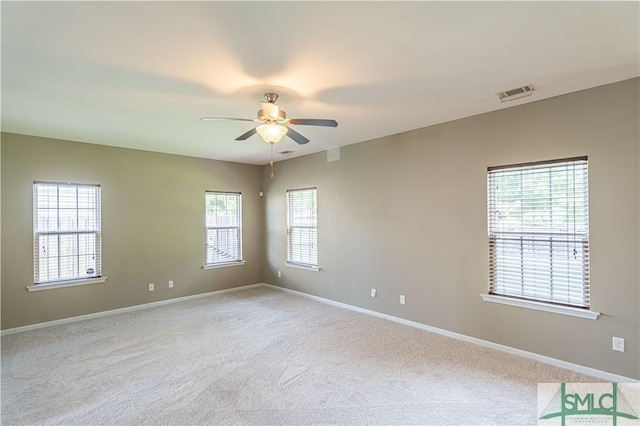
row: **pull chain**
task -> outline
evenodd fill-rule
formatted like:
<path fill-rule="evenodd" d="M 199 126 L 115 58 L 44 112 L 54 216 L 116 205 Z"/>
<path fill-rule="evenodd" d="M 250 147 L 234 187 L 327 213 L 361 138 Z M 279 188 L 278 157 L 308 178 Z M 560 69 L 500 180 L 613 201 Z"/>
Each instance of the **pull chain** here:
<path fill-rule="evenodd" d="M 271 149 L 271 158 L 270 162 L 271 170 L 271 176 L 270 174 L 271 179 L 273 179 L 275 175 L 274 173 L 274 169 L 273 152 L 273 143 L 270 143 Z"/>

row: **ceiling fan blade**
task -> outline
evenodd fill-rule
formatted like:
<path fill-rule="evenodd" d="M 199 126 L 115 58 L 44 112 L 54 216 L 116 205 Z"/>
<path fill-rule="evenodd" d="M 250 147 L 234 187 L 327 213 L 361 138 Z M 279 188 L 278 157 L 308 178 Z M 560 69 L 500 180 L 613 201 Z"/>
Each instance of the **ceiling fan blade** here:
<path fill-rule="evenodd" d="M 302 145 L 308 143 L 310 139 L 308 139 L 290 127 L 288 127 L 287 135 L 297 143 Z"/>
<path fill-rule="evenodd" d="M 322 119 L 290 119 L 289 122 L 290 124 L 299 125 L 307 125 L 320 126 L 333 127 L 337 127 L 338 124 L 336 120 Z"/>
<path fill-rule="evenodd" d="M 250 130 L 236 138 L 235 140 L 246 140 L 257 132 L 256 128 L 254 128 Z"/>
<path fill-rule="evenodd" d="M 201 117 L 200 119 L 204 121 L 218 121 L 223 120 L 242 121 L 256 121 L 253 119 L 240 118 L 224 117 Z"/>

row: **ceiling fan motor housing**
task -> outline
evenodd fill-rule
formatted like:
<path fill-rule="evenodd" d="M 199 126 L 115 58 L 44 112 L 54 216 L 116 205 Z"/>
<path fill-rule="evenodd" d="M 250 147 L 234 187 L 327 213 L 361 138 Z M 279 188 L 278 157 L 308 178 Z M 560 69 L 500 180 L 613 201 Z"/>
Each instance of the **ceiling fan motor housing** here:
<path fill-rule="evenodd" d="M 269 123 L 275 123 L 282 124 L 286 123 L 286 111 L 276 108 L 276 114 L 274 114 L 274 111 L 265 111 L 265 106 L 264 108 L 257 111 L 257 117 L 258 121 Z"/>

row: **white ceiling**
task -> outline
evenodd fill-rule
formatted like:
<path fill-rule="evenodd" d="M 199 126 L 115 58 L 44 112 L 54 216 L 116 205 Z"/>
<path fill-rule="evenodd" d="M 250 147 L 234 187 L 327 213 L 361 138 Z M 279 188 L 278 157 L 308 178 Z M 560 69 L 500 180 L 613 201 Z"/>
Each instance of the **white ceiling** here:
<path fill-rule="evenodd" d="M 253 127 L 250 122 L 200 121 L 201 116 L 254 117 L 267 90 L 280 93 L 279 105 L 292 118 L 325 118 L 338 120 L 338 128 L 299 126 L 294 128 L 312 141 L 303 147 L 286 138 L 275 147 L 275 151 L 294 150 L 294 157 L 639 76 L 639 2 L 195 2 L 1 2 L 2 131 L 254 164 L 269 162 L 269 147 L 256 135 L 241 143 L 233 139 Z M 501 104 L 495 93 L 531 83 L 536 89 L 533 96 Z"/>

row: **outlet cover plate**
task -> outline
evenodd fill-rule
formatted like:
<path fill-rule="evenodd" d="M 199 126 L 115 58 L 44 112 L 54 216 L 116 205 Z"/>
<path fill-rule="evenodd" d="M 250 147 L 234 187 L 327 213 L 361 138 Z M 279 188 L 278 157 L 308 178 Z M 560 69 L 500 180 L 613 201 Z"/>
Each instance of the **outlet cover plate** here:
<path fill-rule="evenodd" d="M 371 289 L 371 297 L 374 298 L 376 297 L 376 289 Z"/>
<path fill-rule="evenodd" d="M 624 338 L 616 337 L 614 336 L 612 340 L 612 348 L 614 351 L 625 352 L 625 340 Z"/>
<path fill-rule="evenodd" d="M 148 288 L 149 286 L 149 291 L 152 292 L 150 291 L 154 291 L 154 283 L 149 283 Z"/>

